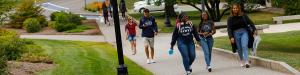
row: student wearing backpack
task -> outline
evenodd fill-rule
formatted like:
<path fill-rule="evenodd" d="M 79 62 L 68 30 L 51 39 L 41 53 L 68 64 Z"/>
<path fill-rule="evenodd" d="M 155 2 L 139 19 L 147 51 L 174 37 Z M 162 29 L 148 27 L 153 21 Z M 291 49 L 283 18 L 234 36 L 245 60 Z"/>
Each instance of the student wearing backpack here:
<path fill-rule="evenodd" d="M 129 41 L 131 44 L 132 55 L 135 55 L 136 53 L 136 38 L 135 40 L 136 34 L 136 28 L 137 24 L 133 21 L 131 17 L 128 17 L 128 22 L 125 26 L 125 31 L 127 36 L 126 39 L 129 40 Z"/>
<path fill-rule="evenodd" d="M 241 8 L 239 4 L 233 4 L 231 10 L 231 15 L 228 19 L 227 23 L 228 27 L 227 27 L 229 38 L 232 44 L 233 52 L 237 51 L 240 59 L 241 66 L 244 67 L 249 68 L 250 66 L 249 61 L 248 48 L 252 48 L 254 37 L 255 36 L 257 35 L 257 32 L 255 27 L 253 23 L 248 16 L 241 11 Z M 238 49 L 235 49 L 236 48 Z"/>
<path fill-rule="evenodd" d="M 144 11 L 144 15 L 140 20 L 139 28 L 142 29 L 142 35 L 144 42 L 145 46 L 145 50 L 147 58 L 147 64 L 156 63 L 154 60 L 154 38 L 156 34 L 157 36 L 158 31 L 156 21 L 155 23 L 155 18 L 152 16 L 150 14 L 148 9 L 145 9 Z M 150 55 L 149 53 L 150 51 Z"/>
<path fill-rule="evenodd" d="M 189 21 L 188 16 L 184 12 L 179 15 L 179 25 L 175 26 L 175 28 L 173 32 L 171 44 L 170 50 L 173 50 L 173 48 L 176 42 L 180 53 L 182 57 L 184 67 L 187 75 L 190 75 L 192 73 L 192 69 L 191 66 L 194 61 L 196 56 L 195 53 L 195 45 L 193 39 L 194 38 L 198 41 L 200 41 L 200 37 L 199 39 L 198 34 L 196 29 L 193 25 L 191 21 Z"/>
<path fill-rule="evenodd" d="M 214 41 L 213 37 L 211 36 L 215 34 L 216 30 L 214 26 L 214 25 L 213 21 L 209 20 L 209 17 L 207 12 L 203 12 L 201 17 L 201 21 L 199 25 L 198 31 L 200 39 L 200 43 L 204 54 L 206 65 L 206 69 L 210 72 L 212 71 L 211 66 L 211 59 L 212 49 Z"/>

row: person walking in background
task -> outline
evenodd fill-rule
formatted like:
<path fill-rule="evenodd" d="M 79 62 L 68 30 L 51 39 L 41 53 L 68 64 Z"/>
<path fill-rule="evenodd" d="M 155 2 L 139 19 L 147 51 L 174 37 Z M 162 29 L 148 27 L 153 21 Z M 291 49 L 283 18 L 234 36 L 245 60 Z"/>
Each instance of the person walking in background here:
<path fill-rule="evenodd" d="M 125 31 L 127 36 L 126 39 L 128 39 L 131 44 L 132 55 L 135 55 L 136 53 L 136 38 L 135 40 L 136 34 L 136 28 L 137 24 L 133 21 L 131 17 L 128 17 L 128 22 L 125 26 Z"/>
<path fill-rule="evenodd" d="M 206 69 L 210 72 L 212 71 L 211 66 L 211 59 L 212 49 L 214 41 L 214 40 L 212 36 L 213 35 L 216 33 L 216 29 L 215 29 L 213 21 L 209 20 L 209 17 L 207 12 L 203 12 L 202 14 L 201 21 L 199 25 L 198 31 L 200 38 L 200 43 L 204 54 L 206 65 Z"/>
<path fill-rule="evenodd" d="M 127 12 L 126 5 L 124 1 L 125 0 L 121 0 L 119 7 L 120 10 L 122 14 L 123 19 L 125 19 L 126 15 L 125 16 L 125 12 Z"/>
<path fill-rule="evenodd" d="M 175 28 L 173 32 L 171 44 L 170 50 L 173 50 L 173 48 L 177 40 L 177 45 L 180 53 L 181 53 L 182 58 L 184 67 L 187 75 L 189 75 L 193 72 L 192 71 L 191 65 L 192 65 L 194 61 L 196 56 L 195 53 L 195 46 L 194 42 L 193 37 L 198 41 L 200 41 L 200 37 L 199 39 L 198 34 L 196 29 L 193 25 L 191 21 L 189 21 L 188 16 L 184 12 L 179 15 L 179 25 L 175 26 Z"/>
<path fill-rule="evenodd" d="M 149 64 L 153 63 L 157 63 L 154 60 L 154 36 L 157 35 L 158 31 L 156 21 L 155 23 L 155 18 L 152 16 L 150 14 L 148 9 L 145 9 L 144 11 L 144 15 L 140 20 L 139 28 L 142 29 L 142 35 L 144 42 L 145 46 L 145 50 L 147 58 L 147 63 Z M 150 52 L 150 54 L 148 53 Z M 150 48 L 150 51 L 149 50 Z"/>
<path fill-rule="evenodd" d="M 246 68 L 248 68 L 250 67 L 249 63 L 248 48 L 251 48 L 253 44 L 253 37 L 257 35 L 257 32 L 255 27 L 253 23 L 248 16 L 241 11 L 241 8 L 239 4 L 233 4 L 231 10 L 231 15 L 228 19 L 227 23 L 228 27 L 227 28 L 229 37 L 231 42 L 233 46 L 236 45 L 238 54 L 240 59 L 241 66 L 246 66 Z"/>
<path fill-rule="evenodd" d="M 109 11 L 108 13 L 108 7 L 106 6 L 106 2 L 103 2 L 102 7 L 102 11 L 104 19 L 104 23 L 107 24 L 107 21 L 110 27 L 110 23 L 108 18 L 109 14 L 108 16 Z"/>
<path fill-rule="evenodd" d="M 112 19 L 113 17 L 113 8 L 111 4 L 108 5 L 110 16 Z"/>

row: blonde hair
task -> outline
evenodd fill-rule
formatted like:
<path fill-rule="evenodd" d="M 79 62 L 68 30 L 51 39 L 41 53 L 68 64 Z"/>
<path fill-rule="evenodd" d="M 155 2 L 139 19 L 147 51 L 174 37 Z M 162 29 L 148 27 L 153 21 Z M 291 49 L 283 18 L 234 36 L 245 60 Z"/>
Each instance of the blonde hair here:
<path fill-rule="evenodd" d="M 236 4 L 232 4 L 230 13 L 231 15 L 232 16 L 240 16 L 244 14 L 241 9 L 241 6 L 240 5 L 235 3 Z M 239 10 L 237 14 L 237 15 L 234 14 L 233 9 L 234 6 L 236 6 Z"/>
<path fill-rule="evenodd" d="M 132 17 L 128 16 L 127 15 L 127 19 L 129 23 L 130 19 L 132 20 Z"/>

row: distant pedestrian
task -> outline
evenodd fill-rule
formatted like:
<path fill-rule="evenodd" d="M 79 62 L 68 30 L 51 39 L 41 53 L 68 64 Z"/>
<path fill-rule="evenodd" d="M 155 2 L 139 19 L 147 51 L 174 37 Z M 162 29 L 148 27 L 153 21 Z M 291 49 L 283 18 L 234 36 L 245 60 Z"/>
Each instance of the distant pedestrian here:
<path fill-rule="evenodd" d="M 102 7 L 102 11 L 104 19 L 105 24 L 107 24 L 107 21 L 110 27 L 110 23 L 108 18 L 109 14 L 108 16 L 109 11 L 108 13 L 108 7 L 107 7 L 105 2 L 103 2 Z"/>
<path fill-rule="evenodd" d="M 135 55 L 136 53 L 136 37 L 135 39 L 136 35 L 136 29 L 137 23 L 133 21 L 131 17 L 128 17 L 127 21 L 128 19 L 128 22 L 125 26 L 125 31 L 127 36 L 126 39 L 128 39 L 131 44 L 132 55 Z"/>
<path fill-rule="evenodd" d="M 248 48 L 252 48 L 254 36 L 258 35 L 257 34 L 256 28 L 253 23 L 248 16 L 241 11 L 241 6 L 238 4 L 233 4 L 231 10 L 231 15 L 228 19 L 227 23 L 228 27 L 227 28 L 229 37 L 233 47 L 233 52 L 237 51 L 240 59 L 241 66 L 245 66 L 247 68 L 251 67 L 250 66 L 249 61 Z M 236 48 L 238 49 L 235 49 Z"/>
<path fill-rule="evenodd" d="M 207 12 L 206 11 L 202 13 L 201 21 L 199 25 L 198 31 L 200 38 L 200 43 L 204 54 L 206 65 L 206 69 L 210 72 L 212 71 L 211 64 L 212 49 L 214 41 L 213 37 L 211 36 L 213 35 L 217 32 L 216 31 L 213 21 L 210 20 Z"/>
<path fill-rule="evenodd" d="M 197 31 L 195 27 L 191 21 L 189 21 L 188 16 L 184 12 L 180 14 L 178 18 L 178 22 L 179 22 L 177 26 L 175 26 L 172 37 L 171 46 L 170 50 L 174 50 L 173 48 L 177 41 L 177 45 L 180 53 L 182 57 L 184 69 L 185 69 L 187 75 L 190 75 L 192 72 L 191 64 L 192 65 L 194 61 L 196 56 L 195 53 L 195 49 L 194 38 L 198 41 L 200 41 L 200 39 L 198 35 Z"/>
<path fill-rule="evenodd" d="M 156 22 L 154 17 L 150 15 L 149 10 L 147 9 L 144 10 L 144 15 L 140 20 L 139 28 L 142 29 L 142 35 L 144 42 L 145 46 L 145 50 L 147 58 L 147 63 L 149 64 L 153 63 L 157 63 L 154 60 L 154 36 L 157 35 L 158 31 Z M 150 47 L 150 51 L 149 50 Z M 150 54 L 148 53 L 150 52 Z"/>
<path fill-rule="evenodd" d="M 121 0 L 119 7 L 120 10 L 122 14 L 123 19 L 125 19 L 126 15 L 125 16 L 125 12 L 127 12 L 127 10 L 126 5 L 124 0 Z"/>

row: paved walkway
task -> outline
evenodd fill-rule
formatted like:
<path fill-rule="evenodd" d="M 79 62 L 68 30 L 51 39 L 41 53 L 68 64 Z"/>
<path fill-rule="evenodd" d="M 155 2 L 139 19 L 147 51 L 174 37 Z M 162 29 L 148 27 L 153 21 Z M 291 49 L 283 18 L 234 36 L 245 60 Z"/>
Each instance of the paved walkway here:
<path fill-rule="evenodd" d="M 149 70 L 155 74 L 156 75 L 182 75 L 185 73 L 183 69 L 182 60 L 179 52 L 175 46 L 175 54 L 173 55 L 168 55 L 168 48 L 171 46 L 169 45 L 171 38 L 171 34 L 169 33 L 162 33 L 155 37 L 155 58 L 157 62 L 158 63 L 152 64 L 147 64 L 146 61 L 146 56 L 144 52 L 143 43 L 141 36 L 140 38 L 140 33 L 138 33 L 137 42 L 137 54 L 135 55 L 131 55 L 130 45 L 128 41 L 125 40 L 124 35 L 124 26 L 125 22 L 121 21 L 121 28 L 123 39 L 124 54 L 129 58 L 141 66 Z M 256 66 L 252 66 L 252 67 L 248 69 L 240 67 L 237 58 L 227 58 L 220 55 L 213 54 L 212 58 L 212 62 L 213 72 L 209 73 L 205 68 L 204 56 L 203 55 L 202 50 L 198 49 L 197 48 L 196 55 L 196 59 L 193 65 L 192 64 L 193 71 L 193 75 L 246 75 L 286 75 L 283 73 L 277 72 L 272 70 Z M 100 28 L 103 33 L 105 37 L 110 43 L 115 44 L 115 40 L 114 27 L 112 26 L 108 26 L 101 23 Z M 227 34 L 223 33 L 219 33 L 215 35 L 218 36 L 226 36 Z M 270 31 L 274 30 L 278 29 L 269 29 Z M 283 26 L 281 25 L 276 25 L 275 27 L 279 26 Z M 297 30 L 300 30 L 299 26 Z M 274 28 L 272 26 L 269 28 Z M 283 30 L 281 31 L 285 31 L 287 30 Z"/>
<path fill-rule="evenodd" d="M 185 73 L 183 69 L 182 60 L 179 52 L 176 49 L 174 55 L 168 55 L 167 50 L 168 50 L 171 37 L 171 33 L 160 33 L 155 39 L 155 56 L 157 63 L 155 64 L 146 64 L 146 57 L 144 52 L 143 43 L 140 36 L 140 32 L 138 32 L 137 43 L 137 50 L 138 50 L 136 55 L 131 55 L 131 52 L 129 42 L 125 40 L 124 35 L 124 23 L 126 22 L 121 21 L 121 28 L 123 39 L 124 54 L 129 58 L 141 66 L 157 75 L 181 75 Z M 193 75 L 200 75 L 198 74 L 207 75 L 285 75 L 285 74 L 267 69 L 262 67 L 254 66 L 248 69 L 240 67 L 237 58 L 227 58 L 220 55 L 213 54 L 212 58 L 212 62 L 213 72 L 210 73 L 205 70 L 205 64 L 203 54 L 201 50 L 197 48 L 196 55 L 196 59 L 193 65 L 192 64 L 193 71 Z M 114 26 L 108 26 L 101 23 L 100 28 L 105 36 L 100 36 L 78 35 L 21 35 L 21 38 L 40 39 L 65 40 L 88 41 L 101 42 L 108 42 L 115 45 L 115 41 Z M 299 23 L 291 23 L 289 24 L 273 25 L 268 29 L 264 30 L 266 33 L 283 32 L 294 30 L 300 30 Z M 225 36 L 228 34 L 219 32 L 221 30 L 218 30 L 217 34 L 214 36 Z"/>

